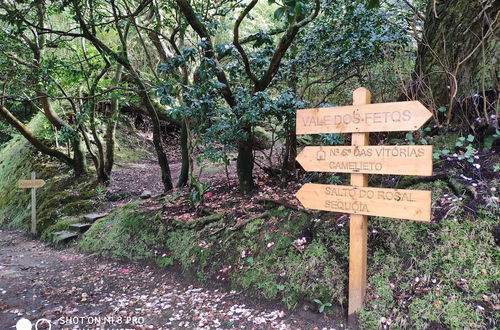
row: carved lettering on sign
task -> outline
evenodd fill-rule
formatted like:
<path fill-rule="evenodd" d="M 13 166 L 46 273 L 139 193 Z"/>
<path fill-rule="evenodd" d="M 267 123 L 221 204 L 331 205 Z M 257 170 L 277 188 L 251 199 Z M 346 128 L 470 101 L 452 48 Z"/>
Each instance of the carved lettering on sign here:
<path fill-rule="evenodd" d="M 432 175 L 432 146 L 324 146 L 320 147 L 312 146 L 308 146 L 303 149 L 301 153 L 297 156 L 297 160 L 303 167 L 307 171 L 354 173 L 385 174 L 400 174 L 421 175 L 425 176 Z M 318 156 L 321 152 L 321 163 Z"/>
<path fill-rule="evenodd" d="M 309 109 L 297 110 L 297 134 L 345 133 L 352 132 L 399 131 L 416 130 L 433 115 L 418 101 L 408 101 L 406 102 L 399 102 L 357 105 L 337 107 Z"/>
<path fill-rule="evenodd" d="M 430 216 L 431 194 L 429 191 L 416 190 L 405 190 L 350 186 L 343 186 L 316 184 L 307 183 L 296 194 L 297 197 L 304 206 L 311 209 L 377 216 L 423 221 L 430 221 Z"/>

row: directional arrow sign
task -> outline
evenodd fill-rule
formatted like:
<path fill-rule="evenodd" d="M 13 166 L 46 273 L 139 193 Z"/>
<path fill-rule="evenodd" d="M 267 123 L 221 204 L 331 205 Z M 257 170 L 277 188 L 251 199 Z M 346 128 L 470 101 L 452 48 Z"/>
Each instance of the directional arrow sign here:
<path fill-rule="evenodd" d="M 296 133 L 299 134 L 343 133 L 366 132 L 407 131 L 414 131 L 421 127 L 433 115 L 419 101 L 409 101 L 405 102 L 398 102 L 371 104 L 309 109 L 297 110 Z"/>
<path fill-rule="evenodd" d="M 374 216 L 378 216 L 430 222 L 431 214 L 431 192 L 419 190 L 405 190 L 378 188 L 350 186 L 343 186 L 316 184 L 307 183 L 295 195 L 306 208 L 320 210 Z"/>
<path fill-rule="evenodd" d="M 35 189 L 43 187 L 45 185 L 45 181 L 40 179 L 36 179 L 34 180 L 19 180 L 19 188 L 27 189 L 30 188 L 35 188 Z"/>
<path fill-rule="evenodd" d="M 350 173 L 385 174 L 410 175 L 417 175 L 428 176 L 432 175 L 432 146 L 306 146 L 299 154 L 296 159 L 302 166 L 307 171 Z"/>

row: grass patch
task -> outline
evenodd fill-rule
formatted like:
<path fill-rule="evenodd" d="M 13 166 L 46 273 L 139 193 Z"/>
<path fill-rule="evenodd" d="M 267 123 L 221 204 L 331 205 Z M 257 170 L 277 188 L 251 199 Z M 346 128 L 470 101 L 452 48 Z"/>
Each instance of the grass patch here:
<path fill-rule="evenodd" d="M 494 328 L 496 322 L 494 305 L 499 301 L 498 289 L 500 282 L 499 253 L 492 234 L 500 213 L 497 207 L 490 210 L 479 210 L 477 216 L 457 214 L 437 224 L 428 225 L 417 223 L 375 218 L 370 223 L 370 228 L 376 228 L 378 232 L 377 237 L 369 243 L 370 254 L 369 261 L 369 284 L 372 289 L 369 296 L 373 297 L 366 305 L 361 314 L 363 324 L 368 328 L 379 327 L 382 316 L 391 320 L 392 326 L 404 328 L 410 325 L 420 329 L 429 328 L 440 324 L 450 328 Z"/>

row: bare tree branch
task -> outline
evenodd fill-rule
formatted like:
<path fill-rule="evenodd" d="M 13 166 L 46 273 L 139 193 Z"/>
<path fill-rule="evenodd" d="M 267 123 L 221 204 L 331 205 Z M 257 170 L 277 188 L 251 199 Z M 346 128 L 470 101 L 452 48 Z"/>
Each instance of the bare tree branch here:
<path fill-rule="evenodd" d="M 292 25 L 288 29 L 285 33 L 280 40 L 276 49 L 272 57 L 267 70 L 259 81 L 255 84 L 253 92 L 257 92 L 265 90 L 268 86 L 274 77 L 278 69 L 282 59 L 300 29 L 309 23 L 316 18 L 319 13 L 320 9 L 320 0 L 315 0 L 315 7 L 310 15 L 303 20 Z"/>
<path fill-rule="evenodd" d="M 239 38 L 239 43 L 242 44 L 243 44 L 254 41 L 257 39 L 260 33 L 260 32 L 258 33 L 254 33 L 240 39 Z M 273 36 L 274 35 L 282 33 L 286 31 L 286 29 L 285 29 L 279 28 L 281 29 L 276 29 L 268 32 L 265 34 Z"/>
<path fill-rule="evenodd" d="M 245 51 L 239 41 L 239 27 L 243 20 L 255 6 L 259 0 L 252 0 L 248 5 L 241 13 L 237 19 L 234 26 L 233 31 L 233 44 L 240 54 L 242 58 L 244 66 L 245 71 L 247 75 L 254 84 L 258 84 L 258 80 L 256 76 L 252 73 L 248 57 Z"/>
<path fill-rule="evenodd" d="M 403 0 L 404 2 L 418 18 L 423 21 L 425 20 L 425 18 L 421 12 L 419 12 L 417 8 L 410 3 L 411 2 L 407 0 Z"/>

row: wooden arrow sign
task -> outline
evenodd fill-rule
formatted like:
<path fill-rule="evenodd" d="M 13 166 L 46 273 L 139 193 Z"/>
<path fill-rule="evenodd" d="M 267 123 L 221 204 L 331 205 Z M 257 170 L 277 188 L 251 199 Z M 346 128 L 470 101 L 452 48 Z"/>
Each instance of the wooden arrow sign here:
<path fill-rule="evenodd" d="M 400 102 L 369 104 L 335 107 L 308 109 L 297 110 L 296 133 L 299 134 L 345 133 L 366 132 L 407 131 L 414 131 L 421 127 L 432 115 L 430 111 L 418 101 L 408 101 L 404 102 Z"/>
<path fill-rule="evenodd" d="M 390 174 L 405 175 L 417 175 L 428 176 L 432 175 L 432 146 L 421 146 L 307 146 L 300 152 L 296 159 L 306 171 L 335 172 L 344 173 Z"/>
<path fill-rule="evenodd" d="M 419 190 L 406 190 L 379 188 L 348 186 L 340 186 L 308 183 L 301 187 L 296 196 L 304 207 L 311 209 L 374 216 L 379 216 L 412 220 L 429 222 L 431 217 L 431 192 Z"/>
<path fill-rule="evenodd" d="M 28 189 L 35 188 L 35 189 L 43 187 L 45 185 L 45 181 L 40 179 L 36 179 L 34 180 L 19 180 L 19 188 L 26 189 Z"/>

